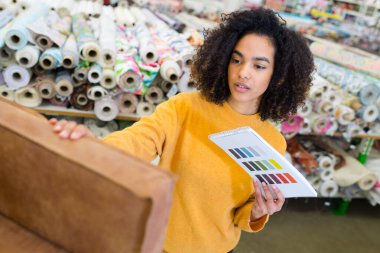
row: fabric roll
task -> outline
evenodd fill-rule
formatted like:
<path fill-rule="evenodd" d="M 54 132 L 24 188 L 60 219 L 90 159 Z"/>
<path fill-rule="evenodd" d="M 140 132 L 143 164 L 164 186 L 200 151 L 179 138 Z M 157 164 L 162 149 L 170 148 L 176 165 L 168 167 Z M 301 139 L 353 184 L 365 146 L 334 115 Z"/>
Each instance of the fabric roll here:
<path fill-rule="evenodd" d="M 0 67 L 7 67 L 13 64 L 16 64 L 16 61 L 14 56 L 14 52 L 6 46 L 0 48 Z"/>
<path fill-rule="evenodd" d="M 379 109 L 378 109 L 375 104 L 367 106 L 361 108 L 358 112 L 358 115 L 366 122 L 374 122 L 379 116 Z"/>
<path fill-rule="evenodd" d="M 333 197 L 337 195 L 338 193 L 339 188 L 336 182 L 332 180 L 328 180 L 321 183 L 319 190 L 320 195 L 324 197 Z"/>
<path fill-rule="evenodd" d="M 94 62 L 91 66 L 91 67 L 88 74 L 88 81 L 91 83 L 100 83 L 100 82 L 102 78 L 102 72 L 103 74 L 102 68 L 99 64 L 95 63 Z"/>
<path fill-rule="evenodd" d="M 49 48 L 42 53 L 39 59 L 39 63 L 41 66 L 43 68 L 48 70 L 55 69 L 61 66 L 63 60 L 61 50 L 57 48 Z"/>
<path fill-rule="evenodd" d="M 5 69 L 3 73 L 5 82 L 11 90 L 15 90 L 19 88 L 24 87 L 29 84 L 32 75 L 31 70 L 20 66 L 19 65 L 13 64 Z"/>
<path fill-rule="evenodd" d="M 139 54 L 143 62 L 147 64 L 157 62 L 158 58 L 157 49 L 155 45 L 150 32 L 148 28 L 144 22 L 138 22 L 136 26 L 136 35 L 140 45 L 139 52 Z"/>
<path fill-rule="evenodd" d="M 140 59 L 137 55 L 135 59 L 139 68 L 142 78 L 142 85 L 140 85 L 141 88 L 134 93 L 141 95 L 145 95 L 148 89 L 157 76 L 160 68 L 160 65 L 156 63 L 151 63 L 149 64 L 143 63 L 141 59 Z"/>
<path fill-rule="evenodd" d="M 377 181 L 377 179 L 376 175 L 372 174 L 368 174 L 360 179 L 359 180 L 357 183 L 358 186 L 361 190 L 366 191 L 370 190 L 371 189 L 374 187 Z"/>
<path fill-rule="evenodd" d="M 358 96 L 361 102 L 365 105 L 370 105 L 374 104 L 376 100 L 380 97 L 380 88 L 375 84 L 369 84 L 361 88 L 358 94 Z M 379 70 L 380 72 L 380 69 Z"/>
<path fill-rule="evenodd" d="M 290 138 L 292 139 L 287 139 L 287 150 L 291 156 L 291 161 L 301 166 L 304 171 L 305 171 L 307 175 L 314 174 L 315 172 L 318 168 L 318 164 L 316 160 L 311 153 L 306 150 L 303 146 L 297 139 L 298 138 Z"/>
<path fill-rule="evenodd" d="M 127 114 L 136 112 L 137 106 L 139 102 L 137 97 L 135 94 L 131 93 L 122 93 L 117 100 L 118 102 L 118 107 L 120 112 L 123 113 L 127 113 Z"/>
<path fill-rule="evenodd" d="M 312 103 L 311 101 L 307 99 L 302 107 L 298 108 L 297 113 L 299 115 L 305 118 L 306 117 L 311 114 L 312 110 Z"/>
<path fill-rule="evenodd" d="M 54 43 L 48 36 L 44 35 L 37 35 L 34 39 L 39 48 L 43 51 L 49 48 L 53 47 Z"/>
<path fill-rule="evenodd" d="M 135 26 L 136 21 L 134 17 L 127 8 L 119 6 L 114 9 L 116 21 L 118 25 L 121 25 L 125 27 L 131 27 Z"/>
<path fill-rule="evenodd" d="M 39 49 L 36 46 L 28 45 L 23 48 L 19 50 L 17 50 L 15 54 L 15 58 L 19 65 L 26 68 L 30 68 L 37 64 L 39 59 L 40 53 Z"/>
<path fill-rule="evenodd" d="M 190 71 L 184 71 L 179 81 L 178 82 L 178 87 L 179 91 L 184 92 L 192 92 L 197 90 L 195 86 L 195 83 L 191 80 L 190 79 Z"/>
<path fill-rule="evenodd" d="M 27 86 L 19 89 L 15 91 L 15 102 L 24 106 L 29 107 L 35 107 L 39 106 L 42 102 L 42 98 L 36 88 Z"/>
<path fill-rule="evenodd" d="M 155 110 L 155 106 L 149 103 L 145 102 L 139 102 L 139 104 L 137 106 L 136 112 L 138 116 L 143 117 L 143 116 L 147 116 L 151 115 L 154 111 Z"/>
<path fill-rule="evenodd" d="M 5 85 L 0 85 L 0 97 L 2 97 L 11 101 L 14 101 L 14 91 L 10 89 Z"/>
<path fill-rule="evenodd" d="M 334 106 L 331 101 L 330 101 L 326 99 L 322 98 L 322 99 L 314 101 L 313 104 L 313 109 L 316 113 L 325 114 L 330 114 L 333 112 L 334 108 Z"/>
<path fill-rule="evenodd" d="M 310 120 L 308 118 L 304 118 L 304 121 L 302 127 L 300 131 L 300 134 L 310 134 L 312 132 L 312 128 Z"/>
<path fill-rule="evenodd" d="M 53 98 L 56 94 L 55 85 L 55 76 L 52 74 L 47 74 L 49 75 L 39 76 L 35 79 L 35 87 L 43 99 L 49 99 Z"/>
<path fill-rule="evenodd" d="M 325 134 L 329 129 L 332 125 L 332 121 L 331 120 L 328 116 L 324 115 L 321 115 L 313 113 L 307 118 L 309 118 L 313 132 L 317 133 L 318 134 Z"/>
<path fill-rule="evenodd" d="M 116 81 L 116 75 L 114 71 L 110 69 L 103 69 L 102 78 L 100 82 L 100 85 L 105 88 L 107 89 L 111 89 L 115 88 L 117 84 Z"/>
<path fill-rule="evenodd" d="M 79 57 L 77 44 L 75 38 L 73 34 L 71 34 L 67 39 L 62 49 L 62 55 L 63 57 L 62 64 L 64 68 L 71 69 L 75 67 L 79 64 Z"/>
<path fill-rule="evenodd" d="M 320 176 L 323 181 L 333 180 L 334 170 L 335 169 L 329 168 L 328 169 L 324 169 L 320 172 Z"/>
<path fill-rule="evenodd" d="M 141 89 L 142 78 L 141 75 L 139 68 L 136 62 L 132 56 L 122 54 L 118 54 L 115 66 L 116 77 L 117 79 L 117 83 L 122 90 L 126 92 L 134 92 L 140 89 Z"/>
<path fill-rule="evenodd" d="M 321 168 L 323 170 L 334 169 L 335 163 L 332 157 L 328 155 L 322 155 L 317 158 L 319 168 Z"/>
<path fill-rule="evenodd" d="M 52 24 L 55 30 L 66 36 L 70 36 L 71 32 L 71 28 L 72 20 L 71 16 L 63 16 L 63 17 L 56 22 L 57 23 Z"/>
<path fill-rule="evenodd" d="M 315 174 L 308 177 L 307 178 L 307 179 L 314 189 L 318 191 L 319 190 L 322 183 L 322 179 L 318 176 Z"/>
<path fill-rule="evenodd" d="M 291 115 L 288 120 L 281 123 L 281 131 L 285 136 L 288 140 L 289 139 L 293 137 L 300 132 L 303 126 L 304 120 L 304 119 L 302 116 L 298 115 Z"/>
<path fill-rule="evenodd" d="M 109 94 L 107 90 L 104 88 L 100 86 L 92 86 L 87 92 L 87 97 L 92 100 L 96 101 L 101 100 L 101 99 Z"/>
<path fill-rule="evenodd" d="M 328 101 L 334 106 L 341 104 L 341 102 L 343 99 L 343 91 L 341 90 L 334 89 L 330 89 L 322 95 L 322 98 L 327 100 Z"/>
<path fill-rule="evenodd" d="M 55 81 L 55 89 L 57 94 L 63 97 L 67 97 L 71 95 L 72 94 L 74 89 L 69 71 L 65 70 L 58 70 L 57 73 Z"/>
<path fill-rule="evenodd" d="M 144 97 L 148 103 L 154 104 L 156 105 L 160 103 L 164 100 L 164 95 L 162 89 L 159 89 L 161 88 L 155 86 L 151 86 L 148 90 Z"/>
<path fill-rule="evenodd" d="M 80 86 L 75 88 L 73 93 L 70 98 L 70 104 L 75 108 L 81 110 L 88 111 L 93 109 L 94 104 L 92 100 L 88 99 L 87 95 L 87 91 L 89 87 L 88 85 L 82 85 Z"/>
<path fill-rule="evenodd" d="M 90 68 L 86 63 L 87 62 L 80 62 L 80 63 L 74 70 L 73 74 L 78 81 L 81 82 L 86 82 L 87 80 Z"/>
<path fill-rule="evenodd" d="M 46 16 L 48 14 L 49 8 L 46 4 L 41 3 L 35 6 L 17 16 L 13 22 L 12 26 L 8 30 L 5 35 L 4 40 L 7 46 L 13 50 L 17 50 L 21 49 L 27 45 L 29 38 L 29 32 L 25 26 L 32 23 L 40 17 Z"/>
<path fill-rule="evenodd" d="M 347 106 L 343 105 L 338 105 L 336 108 L 334 113 L 335 117 L 339 123 L 339 124 L 346 125 L 353 121 L 355 118 L 355 111 L 351 108 Z"/>
<path fill-rule="evenodd" d="M 4 6 L 0 5 L 0 28 L 4 27 L 7 24 L 14 19 L 14 13 L 10 10 L 5 7 L 7 6 Z"/>
<path fill-rule="evenodd" d="M 162 64 L 161 63 L 160 74 L 164 79 L 165 80 L 171 82 L 177 82 L 179 79 L 181 73 L 181 69 L 179 65 L 175 61 L 171 60 L 164 60 Z"/>
<path fill-rule="evenodd" d="M 160 88 L 163 90 L 164 93 L 170 92 L 169 91 L 175 84 L 172 83 L 164 80 L 160 80 L 162 81 L 159 83 Z"/>
<path fill-rule="evenodd" d="M 109 6 L 103 6 L 102 10 L 102 14 L 100 18 L 100 32 L 99 41 L 101 49 L 101 62 L 103 66 L 108 67 L 113 67 L 115 63 L 116 59 L 116 43 L 115 39 L 116 35 L 116 26 L 114 21 L 115 19 L 113 8 Z"/>
<path fill-rule="evenodd" d="M 97 101 L 95 101 L 95 106 L 94 110 L 97 118 L 103 121 L 110 121 L 114 119 L 115 119 L 119 112 L 118 106 L 116 102 L 110 97 L 103 97 L 103 98 Z"/>
<path fill-rule="evenodd" d="M 107 122 L 102 121 L 98 119 L 96 119 L 86 118 L 84 121 L 84 125 L 86 125 L 89 130 L 93 133 L 94 133 L 96 137 L 100 138 L 104 138 L 105 137 L 109 134 L 113 132 L 118 130 L 118 124 L 114 120 Z"/>
<path fill-rule="evenodd" d="M 99 59 L 100 55 L 100 48 L 96 41 L 92 30 L 85 17 L 82 12 L 72 17 L 72 29 L 77 41 L 79 52 L 79 57 L 83 60 L 89 61 L 91 62 L 95 62 Z"/>
<path fill-rule="evenodd" d="M 50 104 L 54 105 L 55 106 L 64 107 L 68 107 L 69 103 L 69 99 L 70 97 L 61 96 L 57 94 L 57 95 L 49 100 Z"/>

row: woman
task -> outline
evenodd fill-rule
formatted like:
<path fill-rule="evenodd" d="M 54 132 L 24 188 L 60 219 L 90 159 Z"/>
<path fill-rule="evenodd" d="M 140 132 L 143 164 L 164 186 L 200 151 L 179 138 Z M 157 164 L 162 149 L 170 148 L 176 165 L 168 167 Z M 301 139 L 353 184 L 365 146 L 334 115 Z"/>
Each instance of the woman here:
<path fill-rule="evenodd" d="M 239 11 L 223 16 L 220 26 L 206 32 L 204 45 L 197 51 L 193 61 L 192 76 L 200 92 L 178 94 L 157 107 L 155 113 L 142 119 L 131 127 L 107 136 L 104 141 L 146 161 L 150 161 L 159 155 L 161 168 L 176 173 L 179 177 L 174 194 L 173 206 L 171 210 L 164 247 L 164 251 L 169 253 L 204 252 L 228 252 L 236 246 L 239 240 L 241 231 L 254 232 L 260 231 L 273 213 L 280 211 L 285 199 L 277 188 L 272 187 L 277 196 L 273 198 L 267 185 L 263 185 L 263 196 L 256 181 L 252 181 L 251 177 L 220 149 L 208 139 L 207 135 L 244 126 L 251 127 L 279 152 L 284 154 L 286 149 L 285 139 L 269 121 L 282 121 L 296 111 L 298 106 L 302 104 L 311 84 L 311 74 L 314 68 L 312 56 L 304 39 L 299 35 L 287 29 L 283 21 L 272 10 L 258 9 Z M 51 123 L 61 138 L 75 140 L 85 136 L 94 136 L 83 125 L 52 119 Z"/>

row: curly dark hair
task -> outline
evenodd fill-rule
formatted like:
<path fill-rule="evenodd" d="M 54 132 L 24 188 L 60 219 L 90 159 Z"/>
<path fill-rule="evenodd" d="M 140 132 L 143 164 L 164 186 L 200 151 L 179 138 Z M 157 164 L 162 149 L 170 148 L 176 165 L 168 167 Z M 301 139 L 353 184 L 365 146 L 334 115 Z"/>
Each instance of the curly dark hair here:
<path fill-rule="evenodd" d="M 218 104 L 223 104 L 231 95 L 228 84 L 228 67 L 233 50 L 237 42 L 244 36 L 248 34 L 256 34 L 262 36 L 266 36 L 271 40 L 275 50 L 275 62 L 273 74 L 268 88 L 262 96 L 258 109 L 262 120 L 269 119 L 275 121 L 280 121 L 285 120 L 292 114 L 296 113 L 298 107 L 303 104 L 311 85 L 312 78 L 312 74 L 314 67 L 313 57 L 305 39 L 299 34 L 288 29 L 285 25 L 285 21 L 273 11 L 268 9 L 261 8 L 254 10 L 240 10 L 227 15 L 223 14 L 221 23 L 217 28 L 205 30 L 205 39 L 204 43 L 193 57 L 193 61 L 191 74 L 195 84 L 205 98 L 209 101 Z"/>

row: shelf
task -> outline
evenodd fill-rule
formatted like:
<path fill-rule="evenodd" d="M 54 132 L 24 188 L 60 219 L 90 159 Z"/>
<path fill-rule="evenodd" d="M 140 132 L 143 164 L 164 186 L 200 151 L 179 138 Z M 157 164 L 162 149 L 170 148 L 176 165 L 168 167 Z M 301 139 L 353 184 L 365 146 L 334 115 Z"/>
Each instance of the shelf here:
<path fill-rule="evenodd" d="M 48 115 L 63 115 L 68 116 L 87 117 L 92 118 L 96 117 L 95 113 L 93 110 L 89 111 L 85 111 L 57 106 L 47 105 L 42 105 L 37 107 L 31 108 L 34 110 L 40 113 Z M 138 121 L 141 117 L 136 114 L 119 114 L 116 118 L 116 119 L 121 120 L 127 120 Z"/>

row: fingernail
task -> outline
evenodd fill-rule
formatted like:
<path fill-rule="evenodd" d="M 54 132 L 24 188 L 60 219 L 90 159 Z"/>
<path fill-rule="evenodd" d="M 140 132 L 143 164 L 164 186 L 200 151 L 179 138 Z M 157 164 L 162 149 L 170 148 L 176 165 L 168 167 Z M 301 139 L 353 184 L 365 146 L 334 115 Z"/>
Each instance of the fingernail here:
<path fill-rule="evenodd" d="M 68 132 L 67 131 L 63 131 L 58 135 L 63 138 L 67 138 L 68 136 Z"/>
<path fill-rule="evenodd" d="M 272 188 L 275 190 L 278 188 L 274 185 L 272 185 Z"/>
<path fill-rule="evenodd" d="M 80 137 L 78 133 L 77 132 L 73 132 L 71 135 L 71 139 L 78 139 L 76 138 Z"/>
<path fill-rule="evenodd" d="M 61 126 L 59 125 L 55 125 L 53 129 L 54 130 L 60 130 L 61 128 Z"/>
<path fill-rule="evenodd" d="M 261 183 L 263 184 L 261 185 L 266 186 L 266 183 L 264 182 Z"/>

